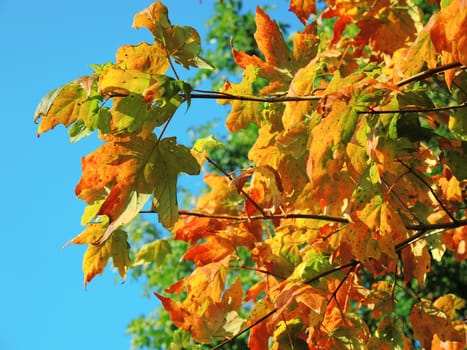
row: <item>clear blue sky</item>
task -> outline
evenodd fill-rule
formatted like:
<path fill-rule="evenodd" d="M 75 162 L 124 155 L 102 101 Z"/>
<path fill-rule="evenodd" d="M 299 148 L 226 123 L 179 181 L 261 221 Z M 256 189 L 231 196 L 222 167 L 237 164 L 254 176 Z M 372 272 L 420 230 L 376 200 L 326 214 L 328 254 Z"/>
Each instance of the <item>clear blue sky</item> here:
<path fill-rule="evenodd" d="M 94 138 L 70 145 L 65 130 L 60 127 L 38 139 L 32 119 L 37 104 L 47 92 L 75 78 L 91 73 L 88 64 L 113 61 L 116 50 L 121 44 L 134 44 L 151 39 L 147 31 L 131 29 L 133 15 L 149 5 L 152 1 L 134 0 L 94 0 L 66 1 L 50 0 L 34 1 L 0 0 L 0 30 L 2 34 L 0 60 L 2 73 L 0 107 L 2 121 L 0 183 L 0 215 L 2 230 L 0 265 L 0 350 L 129 349 L 130 339 L 125 333 L 126 326 L 132 319 L 152 310 L 158 301 L 143 298 L 141 285 L 130 279 L 124 285 L 118 282 L 117 275 L 108 268 L 103 276 L 98 276 L 84 291 L 81 263 L 85 247 L 72 246 L 62 249 L 62 245 L 81 231 L 80 218 L 84 204 L 74 196 L 74 188 L 80 177 L 80 158 L 97 147 Z M 205 33 L 204 23 L 212 12 L 214 0 L 165 0 L 172 23 L 192 26 Z M 205 102 L 195 101 L 188 115 L 181 115 L 175 131 L 182 141 L 188 139 L 183 129 L 201 115 L 207 118 Z M 286 1 L 277 0 L 283 6 L 281 14 L 285 15 Z M 250 7 L 257 2 L 246 1 Z"/>

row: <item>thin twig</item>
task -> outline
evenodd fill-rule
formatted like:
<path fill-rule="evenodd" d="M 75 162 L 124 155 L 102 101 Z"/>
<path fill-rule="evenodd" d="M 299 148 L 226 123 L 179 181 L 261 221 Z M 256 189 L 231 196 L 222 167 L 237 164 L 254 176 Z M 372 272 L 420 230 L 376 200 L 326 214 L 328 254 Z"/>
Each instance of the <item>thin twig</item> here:
<path fill-rule="evenodd" d="M 216 350 L 221 348 L 234 340 L 249 330 L 268 318 L 272 315 L 277 311 L 276 307 L 269 312 L 247 327 L 231 337 L 228 338 L 219 344 L 210 349 L 212 350 Z"/>
<path fill-rule="evenodd" d="M 204 217 L 223 220 L 242 221 L 270 220 L 279 219 L 310 219 L 326 221 L 342 223 L 349 223 L 348 219 L 341 217 L 336 217 L 325 215 L 303 214 L 298 213 L 296 214 L 255 215 L 249 216 L 241 215 L 237 215 L 211 214 L 187 210 L 179 209 L 179 215 L 191 216 Z M 141 211 L 141 213 L 154 213 L 154 211 Z"/>
<path fill-rule="evenodd" d="M 263 209 L 257 202 L 252 199 L 248 193 L 247 193 L 242 189 L 241 188 L 241 193 L 249 202 L 253 204 L 253 205 L 261 214 L 264 218 L 267 215 Z M 205 159 L 212 165 L 218 169 L 220 171 L 231 181 L 235 180 L 234 179 L 231 174 L 227 172 L 219 165 L 214 161 L 212 159 L 205 155 Z"/>
<path fill-rule="evenodd" d="M 235 95 L 224 93 L 220 93 L 212 91 L 214 92 L 198 93 L 191 93 L 190 96 L 193 99 L 213 99 L 234 100 L 271 103 L 290 102 L 313 101 L 321 100 L 322 96 L 266 96 L 262 97 L 258 96 L 253 96 Z"/>
<path fill-rule="evenodd" d="M 399 159 L 398 162 L 408 169 L 414 176 L 426 186 L 439 204 L 445 212 L 453 222 L 456 222 L 456 220 L 446 207 L 441 200 L 437 195 L 431 186 L 427 183 L 425 179 L 424 179 L 419 175 L 409 166 Z"/>
<path fill-rule="evenodd" d="M 461 65 L 463 64 L 458 62 L 454 62 L 446 65 L 430 69 L 424 71 L 407 78 L 400 81 L 396 84 L 399 87 L 410 83 L 416 81 L 422 80 L 426 78 L 430 77 L 434 75 L 447 70 L 461 67 L 461 69 L 465 69 L 466 67 Z"/>

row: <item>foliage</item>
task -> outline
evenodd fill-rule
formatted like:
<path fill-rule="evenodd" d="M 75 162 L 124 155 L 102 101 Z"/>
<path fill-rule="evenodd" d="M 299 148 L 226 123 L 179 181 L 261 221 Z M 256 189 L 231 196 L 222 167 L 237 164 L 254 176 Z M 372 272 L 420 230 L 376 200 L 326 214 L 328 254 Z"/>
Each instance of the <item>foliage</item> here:
<path fill-rule="evenodd" d="M 133 221 L 149 201 L 161 224 L 171 231 L 175 240 L 187 243 L 182 259 L 192 264 L 192 273 L 176 278 L 163 292 L 156 293 L 177 329 L 171 349 L 196 348 L 188 339 L 207 344 L 219 341 L 217 349 L 248 332 L 248 346 L 253 349 L 350 348 L 410 348 L 419 344 L 425 348 L 465 347 L 465 301 L 452 293 L 436 295 L 437 289 L 426 289 L 432 260 L 441 261 L 447 249 L 458 263 L 466 259 L 466 118 L 467 10 L 462 0 L 446 1 L 424 26 L 421 12 L 408 0 L 371 2 L 330 0 L 316 22 L 307 23 L 310 16 L 317 15 L 314 1 L 291 1 L 289 6 L 303 24 L 303 31 L 294 34 L 291 49 L 276 24 L 263 9 L 257 7 L 255 39 L 259 54 L 232 49 L 233 60 L 242 70 L 242 81 L 235 83 L 227 82 L 219 91 L 201 92 L 179 79 L 174 66 L 207 68 L 211 65 L 200 54 L 200 37 L 194 29 L 170 24 L 167 8 L 158 1 L 135 16 L 134 27 L 147 27 L 154 36 L 154 43 L 120 47 L 116 62 L 94 67 L 94 73 L 63 86 L 46 95 L 36 111 L 40 134 L 62 124 L 69 127 L 72 141 L 97 131 L 104 144 L 82 160 L 83 174 L 75 193 L 89 204 L 81 221 L 88 227 L 71 242 L 89 245 L 84 260 L 85 284 L 103 270 L 110 256 L 123 277 L 130 262 L 124 225 Z M 231 133 L 254 126 L 259 134 L 247 157 L 253 166 L 230 173 L 210 157 L 211 139 L 199 140 L 191 150 L 164 134 L 177 109 L 186 102 L 187 106 L 195 99 L 215 99 L 232 107 L 225 123 Z M 198 174 L 205 160 L 221 171 L 203 177 L 210 190 L 200 196 L 193 210 L 178 209 L 176 185 L 178 173 Z M 171 245 L 158 238 L 140 248 L 133 261 L 163 263 Z M 406 309 L 398 307 L 397 298 L 401 291 L 411 295 L 413 303 Z M 331 21 L 333 32 L 319 31 L 319 25 Z M 165 75 L 170 66 L 176 78 Z M 255 272 L 255 280 L 243 272 Z M 445 95 L 432 93 L 437 88 Z"/>

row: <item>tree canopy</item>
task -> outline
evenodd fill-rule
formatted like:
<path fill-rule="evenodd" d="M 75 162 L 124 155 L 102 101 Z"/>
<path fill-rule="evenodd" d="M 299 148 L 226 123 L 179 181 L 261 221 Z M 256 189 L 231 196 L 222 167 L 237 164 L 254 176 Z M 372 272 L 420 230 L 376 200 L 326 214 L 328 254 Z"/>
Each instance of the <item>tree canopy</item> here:
<path fill-rule="evenodd" d="M 187 68 L 214 69 L 201 52 L 201 38 L 193 27 L 171 24 L 167 7 L 158 1 L 135 15 L 132 27 L 149 29 L 155 41 L 119 47 L 115 62 L 93 65 L 93 73 L 53 90 L 42 99 L 35 113 L 39 135 L 59 125 L 67 126 L 72 142 L 96 132 L 103 144 L 82 159 L 82 176 L 74 192 L 88 204 L 80 220 L 86 228 L 70 242 L 89 245 L 83 259 L 85 285 L 104 270 L 110 258 L 124 279 L 129 266 L 155 262 L 164 264 L 169 239 L 183 242 L 183 259 L 190 274 L 176 277 L 164 291 L 155 293 L 178 330 L 171 345 L 173 349 L 196 348 L 195 343 L 214 344 L 217 349 L 248 332 L 248 346 L 252 349 L 436 348 L 465 346 L 465 301 L 453 291 L 438 294 L 434 287 L 427 291 L 431 271 L 450 254 L 460 265 L 467 257 L 466 189 L 467 107 L 467 8 L 463 0 L 442 1 L 438 12 L 428 17 L 410 0 L 363 2 L 329 0 L 319 13 L 315 1 L 290 1 L 290 9 L 304 26 L 287 41 L 279 26 L 262 8 L 256 8 L 254 41 L 257 48 L 247 53 L 232 46 L 231 53 L 242 77 L 224 81 L 218 90 L 206 91 L 180 78 L 177 70 Z M 189 108 L 195 100 L 213 100 L 231 107 L 224 121 L 232 137 L 252 126 L 259 134 L 245 156 L 251 166 L 233 169 L 217 160 L 213 152 L 219 152 L 220 142 L 212 137 L 198 138 L 191 149 L 166 132 L 179 107 Z M 129 225 L 142 213 L 156 213 L 160 223 L 173 234 L 168 239 L 156 236 L 130 257 Z M 217 170 L 203 175 L 209 190 L 200 195 L 194 207 L 180 208 L 177 199 L 178 174 L 198 175 L 205 163 Z M 397 306 L 401 292 L 413 299 L 406 311 Z"/>

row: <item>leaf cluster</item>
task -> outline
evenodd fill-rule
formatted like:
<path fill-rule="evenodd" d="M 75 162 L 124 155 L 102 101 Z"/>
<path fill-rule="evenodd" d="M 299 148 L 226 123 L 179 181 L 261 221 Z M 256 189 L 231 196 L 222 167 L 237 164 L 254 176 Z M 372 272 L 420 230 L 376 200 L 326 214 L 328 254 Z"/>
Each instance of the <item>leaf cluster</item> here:
<path fill-rule="evenodd" d="M 83 159 L 83 175 L 76 189 L 77 196 L 89 204 L 81 221 L 88 227 L 72 242 L 90 244 L 84 260 L 85 284 L 102 271 L 110 256 L 123 276 L 129 263 L 126 234 L 121 228 L 142 212 L 157 212 L 160 223 L 172 232 L 174 240 L 186 242 L 182 260 L 192 263 L 191 272 L 156 294 L 178 330 L 171 348 L 195 347 L 188 339 L 219 348 L 248 333 L 248 346 L 253 349 L 283 349 L 412 348 L 414 339 L 425 348 L 465 346 L 464 300 L 452 293 L 441 295 L 423 293 L 433 260 L 440 261 L 448 249 L 456 261 L 466 260 L 466 98 L 466 38 L 467 9 L 461 0 L 446 2 L 424 25 L 423 14 L 408 0 L 369 2 L 331 1 L 319 16 L 314 1 L 290 1 L 290 9 L 304 26 L 287 42 L 280 26 L 259 6 L 255 15 L 257 52 L 246 52 L 232 47 L 232 57 L 243 73 L 239 83 L 226 82 L 218 91 L 200 92 L 177 78 L 174 62 L 186 67 L 207 67 L 207 61 L 200 56 L 199 36 L 192 28 L 171 25 L 166 8 L 159 1 L 136 15 L 134 27 L 146 27 L 154 34 L 154 43 L 119 49 L 116 63 L 98 67 L 91 77 L 82 78 L 48 94 L 38 106 L 39 134 L 61 124 L 71 127 L 73 138 L 97 129 L 104 145 Z M 192 150 L 163 135 L 178 107 L 195 99 L 213 99 L 230 107 L 225 124 L 231 134 L 251 127 L 258 133 L 247 155 L 250 167 L 229 171 L 210 157 L 210 149 L 218 145 L 212 138 L 198 140 Z M 204 161 L 218 170 L 203 177 L 209 190 L 200 196 L 192 210 L 178 209 L 175 184 L 178 173 L 198 174 Z M 158 238 L 143 245 L 135 255 L 135 264 L 162 263 L 171 245 Z M 413 303 L 405 309 L 396 304 L 400 292 L 411 294 Z M 332 32 L 318 30 L 319 25 L 331 22 Z M 169 66 L 174 70 L 175 79 L 165 74 Z M 153 203 L 149 210 L 142 209 L 149 200 Z M 442 94 L 432 93 L 438 86 Z"/>

